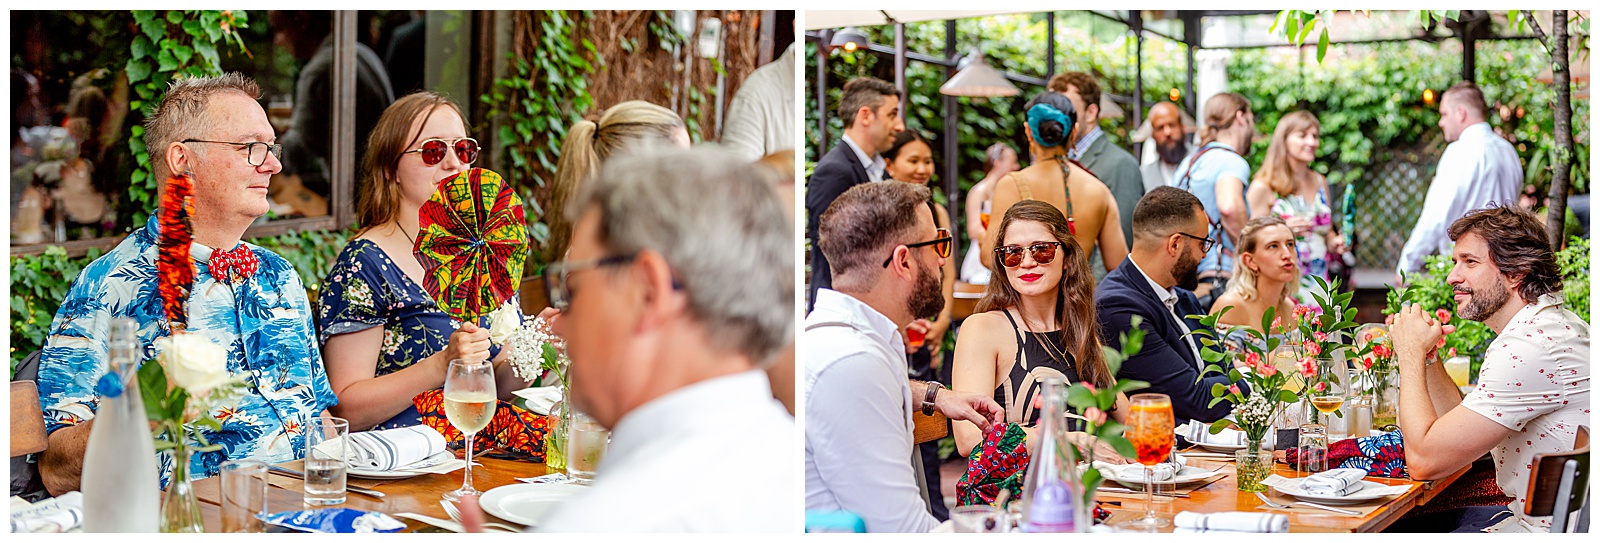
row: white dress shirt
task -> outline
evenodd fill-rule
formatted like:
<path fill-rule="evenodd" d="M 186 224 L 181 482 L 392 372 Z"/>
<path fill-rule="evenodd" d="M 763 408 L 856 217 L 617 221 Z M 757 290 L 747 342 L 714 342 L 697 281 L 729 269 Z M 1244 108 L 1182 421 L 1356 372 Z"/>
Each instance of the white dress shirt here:
<path fill-rule="evenodd" d="M 1162 286 L 1145 273 L 1135 260 L 1130 258 L 1126 261 L 1133 263 L 1134 266 L 1147 281 L 1152 289 L 1168 309 L 1168 313 L 1178 325 L 1180 330 L 1184 330 L 1184 339 L 1193 352 L 1197 368 L 1203 376 L 1205 363 L 1192 336 L 1188 332 L 1192 332 L 1182 317 L 1176 314 L 1175 305 L 1178 300 L 1178 296 L 1174 290 Z"/>
<path fill-rule="evenodd" d="M 773 396 L 764 371 L 752 370 L 694 383 L 639 406 L 618 421 L 590 491 L 550 512 L 538 530 L 557 532 L 798 532 L 801 528 L 794 465 L 794 420 Z"/>
<path fill-rule="evenodd" d="M 1490 204 L 1515 205 L 1523 180 L 1523 169 L 1516 151 L 1511 144 L 1493 132 L 1485 121 L 1464 128 L 1458 139 L 1447 146 L 1438 164 L 1435 177 L 1428 191 L 1421 214 L 1400 255 L 1397 271 L 1409 273 L 1421 270 L 1425 257 L 1436 252 L 1447 253 L 1452 243 L 1448 236 L 1449 225 L 1470 211 L 1486 207 Z"/>
<path fill-rule="evenodd" d="M 723 132 L 722 143 L 752 161 L 777 151 L 795 148 L 795 132 L 796 102 L 795 91 L 797 51 L 792 43 L 779 57 L 752 72 L 744 81 L 730 103 Z"/>
<path fill-rule="evenodd" d="M 842 141 L 854 152 L 858 159 L 865 169 L 870 182 L 875 182 L 882 181 L 886 168 L 886 160 L 880 155 L 874 155 L 870 157 L 846 134 L 842 137 Z"/>
<path fill-rule="evenodd" d="M 853 297 L 825 288 L 819 289 L 812 313 L 806 319 L 800 342 L 804 344 L 805 508 L 812 511 L 847 511 L 862 516 L 869 532 L 927 532 L 938 526 L 919 490 L 915 472 L 908 461 L 913 449 L 912 400 L 908 383 L 904 340 L 898 327 L 889 319 Z"/>
<path fill-rule="evenodd" d="M 1528 517 L 1523 514 L 1533 457 L 1538 453 L 1573 451 L 1578 426 L 1590 423 L 1590 350 L 1588 325 L 1575 314 L 1563 308 L 1560 292 L 1545 295 L 1518 311 L 1488 348 L 1477 385 L 1461 402 L 1462 406 L 1513 431 L 1491 450 L 1495 463 L 1496 481 L 1503 493 L 1514 498 L 1509 507 L 1527 531 L 1549 532 L 1552 517 Z"/>

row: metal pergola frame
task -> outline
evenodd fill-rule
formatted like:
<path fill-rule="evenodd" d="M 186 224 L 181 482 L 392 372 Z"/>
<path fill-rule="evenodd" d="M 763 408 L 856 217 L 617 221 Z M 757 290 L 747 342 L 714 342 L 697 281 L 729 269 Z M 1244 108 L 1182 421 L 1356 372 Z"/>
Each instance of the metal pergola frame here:
<path fill-rule="evenodd" d="M 1186 45 L 1186 68 L 1184 104 L 1187 111 L 1196 112 L 1195 75 L 1195 52 L 1200 49 L 1230 50 L 1281 47 L 1315 47 L 1314 43 L 1298 46 L 1289 43 L 1212 47 L 1201 47 L 1201 22 L 1208 17 L 1233 17 L 1277 14 L 1278 10 L 1177 10 L 1177 17 L 1182 23 L 1182 37 L 1171 36 L 1146 27 L 1142 10 L 1128 10 L 1126 20 L 1097 11 L 1086 10 L 1093 15 L 1126 25 L 1135 35 L 1135 91 L 1131 98 L 1105 93 L 1117 102 L 1130 103 L 1134 106 L 1125 116 L 1131 127 L 1137 127 L 1144 117 L 1142 72 L 1143 42 L 1147 33 Z M 894 61 L 895 86 L 899 90 L 902 118 L 908 92 L 905 77 L 907 61 L 915 60 L 945 67 L 947 79 L 954 76 L 959 58 L 956 47 L 956 19 L 947 19 L 943 57 L 906 50 L 905 23 L 894 20 L 884 13 L 885 17 L 894 28 L 894 47 L 871 44 L 864 49 L 869 52 L 892 57 Z M 955 96 L 942 95 L 945 187 L 948 209 L 952 222 L 966 220 L 960 208 L 962 202 L 957 172 L 957 104 Z M 1463 44 L 1462 80 L 1476 81 L 1475 64 L 1476 42 L 1480 40 L 1510 40 L 1537 39 L 1532 36 L 1494 36 L 1489 33 L 1490 19 L 1486 11 L 1464 12 L 1460 22 L 1443 22 Z M 833 28 L 805 31 L 805 39 L 819 44 L 815 78 L 820 144 L 825 147 L 828 143 L 827 67 Z M 1040 77 L 1000 70 L 1003 76 L 1013 82 L 1045 86 L 1056 70 L 1055 24 L 1057 11 L 1046 11 L 1045 15 L 1048 32 L 1046 73 Z M 1428 29 L 1423 34 L 1404 38 L 1333 40 L 1330 45 L 1361 44 L 1431 40 Z"/>

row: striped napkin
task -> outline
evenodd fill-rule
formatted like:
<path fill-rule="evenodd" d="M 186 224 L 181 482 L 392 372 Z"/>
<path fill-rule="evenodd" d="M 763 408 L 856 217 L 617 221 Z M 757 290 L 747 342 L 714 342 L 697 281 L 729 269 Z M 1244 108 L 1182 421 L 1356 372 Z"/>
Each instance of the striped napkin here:
<path fill-rule="evenodd" d="M 1304 479 L 1301 485 L 1302 489 L 1311 494 L 1330 496 L 1347 496 L 1354 488 L 1367 474 L 1366 470 L 1353 468 L 1340 468 L 1314 474 Z"/>
<path fill-rule="evenodd" d="M 1204 514 L 1181 510 L 1174 518 L 1174 532 L 1196 532 L 1219 531 L 1266 533 L 1287 533 L 1289 526 L 1288 515 L 1269 513 L 1239 512 L 1225 512 Z"/>
<path fill-rule="evenodd" d="M 1177 433 L 1192 443 L 1225 446 L 1244 447 L 1247 442 L 1247 435 L 1241 430 L 1225 428 L 1216 434 L 1209 433 L 1209 425 L 1196 421 L 1191 421 L 1176 428 Z M 1264 437 L 1263 442 L 1263 448 L 1271 448 L 1274 443 L 1275 432 L 1268 431 Z"/>
<path fill-rule="evenodd" d="M 81 528 L 83 508 L 83 497 L 79 491 L 71 491 L 60 496 L 24 506 L 12 506 L 11 511 L 11 533 L 59 533 L 72 531 Z"/>
<path fill-rule="evenodd" d="M 384 471 L 391 471 L 417 463 L 445 450 L 446 444 L 444 437 L 437 431 L 425 425 L 407 427 L 376 431 L 358 432 L 349 434 L 348 462 L 352 467 Z"/>

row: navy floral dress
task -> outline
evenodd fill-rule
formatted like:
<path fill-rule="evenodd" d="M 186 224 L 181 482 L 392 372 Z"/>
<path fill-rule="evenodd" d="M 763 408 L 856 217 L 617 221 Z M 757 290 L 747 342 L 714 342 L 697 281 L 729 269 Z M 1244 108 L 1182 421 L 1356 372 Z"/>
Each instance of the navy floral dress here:
<path fill-rule="evenodd" d="M 386 375 L 410 366 L 444 349 L 451 333 L 461 324 L 441 310 L 421 286 L 404 273 L 375 242 L 365 239 L 354 239 L 344 248 L 326 279 L 319 299 L 318 322 L 319 340 L 324 346 L 330 337 L 380 326 L 385 330 L 374 376 Z M 376 427 L 382 429 L 417 425 L 421 422 L 419 410 L 413 406 Z M 499 355 L 500 346 L 491 346 L 490 358 Z"/>

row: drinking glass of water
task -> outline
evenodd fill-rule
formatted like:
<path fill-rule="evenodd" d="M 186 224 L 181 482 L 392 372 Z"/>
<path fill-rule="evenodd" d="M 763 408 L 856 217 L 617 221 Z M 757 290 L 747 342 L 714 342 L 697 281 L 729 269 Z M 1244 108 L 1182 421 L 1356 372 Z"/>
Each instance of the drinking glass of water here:
<path fill-rule="evenodd" d="M 569 433 L 569 441 L 567 465 L 568 475 L 582 483 L 587 483 L 593 479 L 597 471 L 597 466 L 609 443 L 610 432 L 588 415 L 575 411 Z"/>
<path fill-rule="evenodd" d="M 461 496 L 482 494 L 472 484 L 472 460 L 474 435 L 488 425 L 494 414 L 497 406 L 497 394 L 492 366 L 489 360 L 456 359 L 450 362 L 444 385 L 444 409 L 450 423 L 465 435 L 467 463 L 462 488 L 444 493 L 444 499 L 457 502 Z"/>
<path fill-rule="evenodd" d="M 306 448 L 305 460 L 304 501 L 307 505 L 317 506 L 342 504 L 346 501 L 347 452 L 348 420 L 328 415 L 310 418 L 305 444 Z"/>

